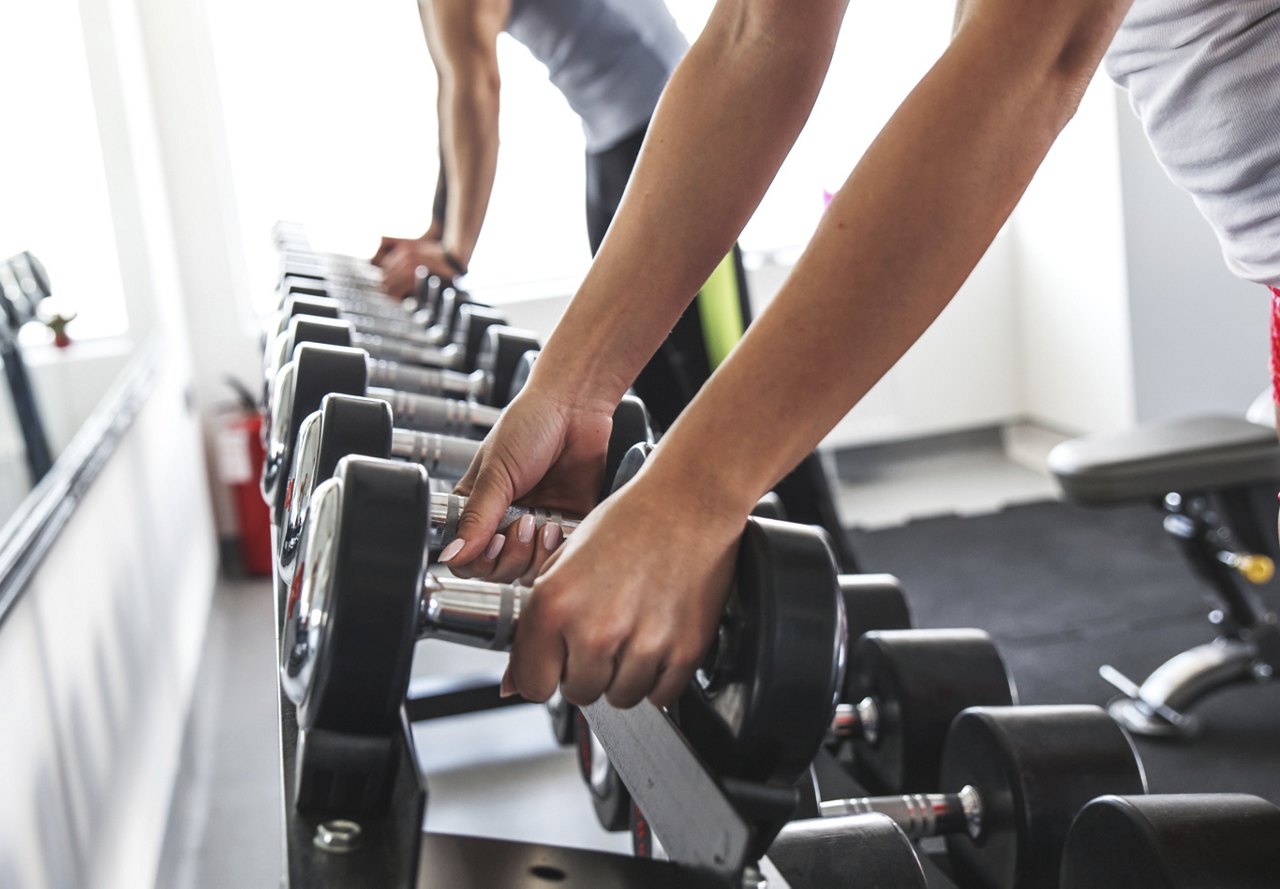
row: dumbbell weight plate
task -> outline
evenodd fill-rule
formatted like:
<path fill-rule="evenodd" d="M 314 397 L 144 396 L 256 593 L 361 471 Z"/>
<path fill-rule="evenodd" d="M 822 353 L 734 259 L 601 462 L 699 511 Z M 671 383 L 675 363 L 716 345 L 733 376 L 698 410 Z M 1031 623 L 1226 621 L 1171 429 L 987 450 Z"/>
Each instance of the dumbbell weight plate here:
<path fill-rule="evenodd" d="M 651 858 L 657 860 L 668 860 L 668 856 L 657 837 L 653 834 L 646 818 L 634 802 L 629 808 L 629 825 L 632 842 L 632 850 L 635 857 L 640 858 Z"/>
<path fill-rule="evenodd" d="M 546 707 L 551 721 L 553 735 L 558 744 L 562 746 L 569 746 L 574 745 L 576 740 L 577 708 L 566 700 L 557 689 L 546 703 Z"/>
<path fill-rule="evenodd" d="M 334 478 L 316 488 L 311 507 L 317 521 L 300 546 L 288 599 L 281 644 L 282 686 L 297 706 L 300 729 L 320 728 L 360 735 L 378 735 L 394 730 L 407 687 L 414 648 L 428 528 L 429 490 L 420 467 L 352 456 L 339 462 Z M 337 528 L 343 536 L 339 547 Z"/>
<path fill-rule="evenodd" d="M 598 821 L 606 831 L 617 832 L 629 830 L 632 798 L 617 772 L 610 764 L 605 750 L 592 733 L 581 711 L 574 707 L 579 768 L 581 776 L 589 791 Z"/>
<path fill-rule="evenodd" d="M 676 705 L 676 718 L 685 736 L 717 775 L 792 785 L 808 767 L 828 732 L 844 676 L 846 622 L 827 538 L 810 527 L 749 517 L 736 564 L 735 578 L 716 639 L 704 667 Z M 638 474 L 653 446 L 639 444 L 626 452 L 615 478 L 614 491 Z"/>
<path fill-rule="evenodd" d="M 849 647 L 853 646 L 864 633 L 874 630 L 902 630 L 911 629 L 912 625 L 908 604 L 898 578 L 889 574 L 846 574 L 839 577 L 841 594 L 844 599 L 847 620 Z"/>
<path fill-rule="evenodd" d="M 794 821 L 784 827 L 769 849 L 768 858 L 787 881 L 796 886 L 835 887 L 852 885 L 856 874 L 856 885 L 892 889 L 927 889 L 928 885 L 911 841 L 890 818 L 878 813 L 835 818 Z"/>
<path fill-rule="evenodd" d="M 1061 889 L 1273 889 L 1280 884 L 1280 809 L 1259 797 L 1240 794 L 1188 794 L 1127 797 L 1105 796 L 1090 802 L 1072 824 L 1063 855 Z"/>
<path fill-rule="evenodd" d="M 1063 846 L 1071 821 L 1090 800 L 1105 794 L 1146 794 L 1145 776 L 1129 736 L 1100 707 L 1047 707 L 1024 706 L 1001 708 L 972 708 L 960 714 L 951 727 L 942 759 L 941 789 L 954 794 L 966 786 L 977 788 L 982 800 L 982 832 L 976 840 L 966 834 L 950 834 L 945 841 L 958 884 L 1024 889 L 1056 889 Z"/>
<path fill-rule="evenodd" d="M 979 629 L 870 631 L 853 643 L 843 695 L 845 702 L 856 703 L 870 697 L 876 704 L 878 719 L 874 738 L 856 737 L 853 743 L 855 777 L 874 793 L 928 793 L 940 786 L 939 764 L 949 725 L 962 710 L 975 706 L 1008 706 L 1017 702 L 1001 656 L 989 636 Z"/>
<path fill-rule="evenodd" d="M 682 731 L 714 771 L 722 775 L 763 782 L 794 783 L 811 762 L 829 728 L 843 677 L 845 628 L 842 602 L 837 594 L 835 571 L 823 537 L 804 527 L 754 518 L 749 520 L 719 638 L 707 666 L 679 701 L 678 716 Z"/>
<path fill-rule="evenodd" d="M 331 394 L 324 397 L 320 410 L 312 413 L 302 424 L 294 445 L 294 456 L 284 497 L 279 548 L 279 565 L 286 571 L 291 568 L 304 530 L 312 496 L 316 486 L 333 475 L 339 461 L 345 456 L 358 455 L 385 458 L 389 456 L 393 432 L 391 407 L 380 400 Z"/>
<path fill-rule="evenodd" d="M 494 325 L 484 331 L 484 339 L 476 360 L 477 368 L 490 374 L 491 385 L 486 400 L 496 406 L 505 406 L 518 390 L 513 390 L 513 383 L 527 353 L 539 351 L 541 343 L 533 333 L 503 325 Z"/>
<path fill-rule="evenodd" d="M 786 510 L 780 496 L 774 491 L 769 491 L 764 494 L 752 509 L 752 515 L 764 518 L 768 518 L 780 521 L 787 521 Z"/>

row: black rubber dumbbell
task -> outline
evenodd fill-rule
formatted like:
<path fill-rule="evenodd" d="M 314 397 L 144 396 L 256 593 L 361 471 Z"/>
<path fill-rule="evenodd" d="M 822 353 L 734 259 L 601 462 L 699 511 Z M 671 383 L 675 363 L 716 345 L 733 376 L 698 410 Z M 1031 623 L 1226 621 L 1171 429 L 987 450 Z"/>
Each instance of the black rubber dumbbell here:
<path fill-rule="evenodd" d="M 274 307 L 276 311 L 282 310 L 289 300 L 296 298 L 311 298 L 332 300 L 345 309 L 357 314 L 399 321 L 416 321 L 420 327 L 430 326 L 422 322 L 426 314 L 421 314 L 417 299 L 406 301 L 393 299 L 380 292 L 357 286 L 337 284 L 322 276 L 313 277 L 296 270 L 287 270 L 282 275 L 277 285 L 278 297 Z"/>
<path fill-rule="evenodd" d="M 1016 692 L 998 650 L 988 634 L 978 629 L 874 630 L 852 640 L 841 703 L 838 707 L 832 734 L 849 742 L 854 777 L 873 793 L 916 793 L 940 786 L 939 763 L 948 728 L 959 713 L 974 706 L 1010 706 L 1016 704 Z M 846 612 L 854 619 L 857 612 L 846 599 Z"/>
<path fill-rule="evenodd" d="M 394 370 L 410 380 L 413 376 L 406 368 L 415 366 L 468 374 L 479 368 L 488 328 L 505 325 L 504 316 L 493 310 L 468 304 L 458 310 L 450 344 L 438 347 L 419 347 L 381 338 L 355 334 L 348 323 L 332 319 L 302 316 L 291 318 L 289 328 L 269 346 L 264 356 L 265 403 L 269 404 L 275 376 L 299 345 L 307 342 L 361 348 L 373 359 L 380 359 L 395 365 Z M 444 377 L 438 377 L 435 384 L 443 385 Z"/>
<path fill-rule="evenodd" d="M 271 340 L 286 329 L 291 318 L 297 315 L 324 317 L 348 321 L 355 331 L 425 345 L 437 346 L 449 341 L 447 332 L 437 329 L 429 330 L 410 312 L 403 308 L 390 307 L 380 310 L 373 306 L 350 306 L 330 297 L 295 294 L 283 299 L 278 309 L 267 320 L 264 326 Z"/>
<path fill-rule="evenodd" d="M 898 579 L 890 575 L 840 575 L 838 582 L 845 612 L 848 639 L 855 640 L 871 629 L 911 626 L 907 606 Z M 577 714 L 572 735 L 577 747 L 580 773 L 590 793 L 594 809 L 602 827 L 609 831 L 623 831 L 634 827 L 633 806 L 628 790 L 608 761 L 607 753 L 590 731 L 581 715 Z M 853 743 L 853 739 L 870 737 L 875 748 L 899 749 L 901 744 L 896 732 L 894 702 L 885 700 L 883 693 L 875 696 L 860 689 L 857 697 L 849 700 L 861 702 L 860 708 L 850 704 L 838 704 L 830 730 L 832 738 Z M 878 723 L 870 732 L 866 731 L 867 722 L 878 718 L 877 704 L 884 710 L 889 723 L 881 733 Z M 933 753 L 936 775 L 936 757 L 941 745 L 940 739 Z M 576 709 L 562 700 L 559 704 L 574 713 Z M 846 698 L 849 674 L 854 667 L 846 668 Z M 973 700 L 965 707 L 991 701 Z M 943 708 L 952 704 L 949 699 L 939 703 Z M 956 707 L 949 712 L 953 715 L 964 707 Z M 638 468 L 634 458 L 629 470 Z M 888 788 L 877 787 L 877 792 L 887 792 Z M 917 748 L 909 747 L 908 754 L 914 754 Z M 890 696 L 897 691 L 890 685 Z M 763 511 L 772 511 L 767 503 Z M 553 710 L 553 727 L 557 715 Z M 1008 696 L 1008 680 L 1004 685 Z"/>
<path fill-rule="evenodd" d="M 1280 808 L 1255 796 L 1240 794 L 1187 794 L 1124 797 L 1107 796 L 1094 800 L 1078 814 L 1068 834 L 1063 855 L 1060 889 L 1274 889 L 1280 885 Z"/>
<path fill-rule="evenodd" d="M 941 793 L 824 801 L 820 806 L 824 816 L 842 816 L 875 812 L 890 816 L 911 838 L 944 836 L 952 873 L 958 885 L 978 889 L 1056 889 L 1064 844 L 1073 819 L 1092 800 L 1104 794 L 1146 794 L 1144 771 L 1129 736 L 1101 708 L 1090 706 L 971 707 L 956 717 L 947 735 L 941 763 Z"/>
<path fill-rule="evenodd" d="M 301 420 L 319 407 L 323 396 L 333 393 L 374 397 L 391 404 L 398 424 L 403 428 L 468 437 L 481 437 L 500 417 L 500 408 L 480 403 L 473 398 L 455 399 L 372 385 L 372 378 L 403 380 L 428 388 L 432 383 L 453 387 L 459 382 L 438 371 L 414 375 L 411 368 L 397 366 L 388 368 L 371 361 L 363 350 L 304 342 L 294 350 L 294 359 L 283 366 L 272 384 L 262 426 L 265 460 L 262 482 L 263 493 L 271 503 L 272 491 L 288 468 Z M 462 381 L 470 392 L 479 392 L 504 405 L 525 382 L 531 362 L 518 352 L 537 342 L 530 334 L 506 328 L 491 327 L 486 330 L 476 369 Z"/>
<path fill-rule="evenodd" d="M 330 253 L 322 253 L 311 250 L 284 249 L 279 251 L 278 258 L 282 267 L 289 267 L 318 270 L 331 279 L 345 281 L 375 289 L 381 284 L 382 276 L 381 270 L 369 261 L 346 255 Z"/>
<path fill-rule="evenodd" d="M 403 428 L 462 437 L 483 437 L 501 416 L 501 409 L 477 403 L 368 386 L 364 383 L 366 369 L 363 352 L 304 343 L 296 351 L 294 360 L 287 363 L 278 374 L 271 404 L 263 420 L 266 443 L 261 484 L 263 496 L 278 518 L 282 512 L 286 490 L 285 482 L 302 420 L 318 409 L 325 396 L 334 393 L 362 396 L 378 399 L 390 405 L 396 423 Z"/>
<path fill-rule="evenodd" d="M 282 578 L 290 575 L 298 546 L 305 529 L 312 494 L 316 486 L 331 476 L 340 458 L 353 455 L 398 459 L 424 466 L 433 482 L 442 470 L 451 482 L 465 474 L 481 442 L 394 428 L 391 407 L 379 400 L 332 394 L 324 397 L 321 408 L 306 419 L 300 427 L 286 488 L 289 493 L 281 521 L 278 561 Z M 614 414 L 608 452 L 624 452 L 637 442 L 652 441 L 652 431 L 644 404 L 634 396 L 624 396 Z M 432 548 L 435 553 L 453 539 L 466 499 L 444 491 L 432 500 L 433 533 Z M 547 521 L 557 521 L 568 534 L 576 526 L 578 517 L 566 517 L 550 511 L 512 508 L 498 530 L 502 530 L 530 511 L 539 527 Z M 616 470 L 616 466 L 605 465 L 606 474 Z"/>
<path fill-rule="evenodd" d="M 533 333 L 499 325 L 485 328 L 475 370 L 465 372 L 421 367 L 372 358 L 363 350 L 350 350 L 359 353 L 365 368 L 365 378 L 369 386 L 424 395 L 434 395 L 498 407 L 506 406 L 523 385 L 528 376 L 531 360 L 526 360 L 525 355 L 541 348 L 537 338 Z M 305 337 L 309 322 L 300 319 L 295 326 L 302 329 L 301 335 Z M 266 389 L 267 399 L 274 398 L 274 381 Z M 292 356 L 296 348 L 286 343 L 282 348 Z M 269 429 L 263 428 L 263 439 L 265 443 Z"/>
<path fill-rule="evenodd" d="M 420 466 L 352 456 L 341 461 L 334 476 L 316 489 L 289 596 L 281 644 L 281 685 L 296 707 L 303 736 L 316 731 L 377 738 L 396 730 L 416 641 L 428 637 L 499 650 L 508 649 L 531 591 L 523 587 L 437 577 L 424 573 L 424 556 L 430 536 L 430 483 Z M 723 775 L 794 781 L 807 765 L 827 729 L 839 684 L 839 654 L 843 624 L 834 565 L 825 538 L 811 527 L 750 519 L 738 551 L 734 582 L 726 608 L 735 630 L 720 637 L 717 662 L 707 664 L 698 683 L 703 700 L 719 690 L 736 698 L 748 735 L 732 732 L 689 739 L 700 755 L 737 764 Z M 349 763 L 348 774 L 309 777 L 304 740 L 300 745 L 299 797 L 294 803 L 304 809 L 358 808 L 368 804 L 367 788 L 390 786 L 377 762 Z M 309 792 L 323 785 L 323 800 L 312 799 Z M 825 685 L 812 678 L 828 675 Z"/>
<path fill-rule="evenodd" d="M 346 328 L 346 333 L 339 333 L 335 330 L 320 334 L 321 342 L 349 345 L 368 349 L 379 357 L 434 367 L 448 366 L 448 362 L 456 362 L 459 348 L 447 348 L 465 344 L 467 334 L 458 330 L 463 323 L 482 327 L 492 324 L 507 324 L 501 313 L 479 303 L 457 302 L 457 295 L 451 293 L 445 300 L 436 324 L 424 328 L 416 337 L 419 342 L 405 339 L 401 336 L 372 333 L 366 326 L 382 324 L 377 320 L 366 320 L 367 325 L 357 325 L 328 306 L 329 301 L 322 301 L 318 298 L 289 299 L 267 323 L 264 329 L 270 344 L 266 353 L 266 360 L 279 362 L 289 356 L 280 349 L 280 334 L 285 334 L 295 317 L 311 320 L 325 319 Z M 307 342 L 306 328 L 301 334 L 294 334 L 292 343 Z M 463 306 L 471 307 L 465 312 L 460 311 Z M 410 315 L 400 321 L 410 320 Z"/>

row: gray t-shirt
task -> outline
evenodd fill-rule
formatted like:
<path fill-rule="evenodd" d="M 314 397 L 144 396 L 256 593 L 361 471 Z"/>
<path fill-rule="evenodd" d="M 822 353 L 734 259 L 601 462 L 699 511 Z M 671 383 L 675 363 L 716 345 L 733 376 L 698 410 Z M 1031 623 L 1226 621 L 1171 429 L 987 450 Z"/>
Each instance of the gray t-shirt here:
<path fill-rule="evenodd" d="M 1159 159 L 1173 181 L 1190 193 L 1218 236 L 1229 269 L 1243 279 L 1280 287 L 1280 0 L 1135 0 L 1106 58 L 1106 71 L 1127 92 Z"/>
<path fill-rule="evenodd" d="M 513 0 L 506 30 L 546 66 L 551 82 L 563 93 L 571 107 L 582 118 L 588 151 L 597 153 L 611 147 L 646 124 L 672 71 L 689 46 L 662 0 Z"/>

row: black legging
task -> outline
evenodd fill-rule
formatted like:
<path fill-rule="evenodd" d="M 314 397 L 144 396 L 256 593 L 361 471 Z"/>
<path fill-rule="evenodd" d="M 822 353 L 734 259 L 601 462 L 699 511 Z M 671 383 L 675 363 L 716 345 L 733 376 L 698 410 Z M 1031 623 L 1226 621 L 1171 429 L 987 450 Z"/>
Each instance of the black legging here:
<path fill-rule="evenodd" d="M 709 377 L 711 368 L 696 300 L 687 307 L 668 336 L 635 380 L 634 389 L 648 408 L 658 432 L 667 430 Z M 840 523 L 831 492 L 831 484 L 816 453 L 811 453 L 775 488 L 790 521 L 822 526 L 830 534 L 842 572 L 856 572 L 857 561 Z M 586 155 L 586 204 L 588 235 L 593 256 L 598 250 L 620 202 L 644 139 L 645 127 L 608 149 Z M 740 252 L 735 244 L 734 251 L 738 298 L 744 328 L 752 320 Z"/>

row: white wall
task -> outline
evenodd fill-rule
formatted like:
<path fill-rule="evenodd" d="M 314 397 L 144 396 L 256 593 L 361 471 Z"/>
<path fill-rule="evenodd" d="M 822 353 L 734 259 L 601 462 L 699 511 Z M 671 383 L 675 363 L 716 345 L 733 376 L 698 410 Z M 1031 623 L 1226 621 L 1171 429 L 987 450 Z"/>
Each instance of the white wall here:
<path fill-rule="evenodd" d="M 1116 91 L 1104 78 L 1095 78 L 1077 113 L 1050 152 L 1012 218 L 1016 359 L 1009 369 L 1020 381 L 1020 395 L 1014 413 L 1065 432 L 1083 432 L 1124 427 L 1133 421 L 1133 372 L 1129 338 L 1130 324 L 1125 275 L 1126 261 L 1115 116 Z"/>
<path fill-rule="evenodd" d="M 1135 414 L 1142 421 L 1206 412 L 1242 413 L 1256 396 L 1269 385 L 1269 295 L 1266 288 L 1237 279 L 1227 271 L 1216 239 L 1187 194 L 1173 186 L 1158 164 L 1126 99 L 1117 108 L 1128 277 L 1127 286 L 1131 316 Z"/>
<path fill-rule="evenodd" d="M 143 348 L 158 340 L 169 344 L 153 393 L 28 582 L 19 605 L 0 629 L 0 710 L 9 716 L 0 729 L 0 756 L 8 767 L 0 819 L 0 885 L 30 888 L 81 886 L 132 889 L 153 885 L 179 760 L 179 752 L 214 583 L 215 539 L 204 475 L 199 423 L 192 409 L 192 373 L 182 301 L 184 283 L 174 243 L 170 196 L 161 168 L 152 85 L 167 88 L 148 67 L 135 0 L 80 0 L 79 9 L 119 271 L 133 342 Z"/>
<path fill-rule="evenodd" d="M 198 465 L 198 425 L 186 402 L 188 379 L 181 362 L 168 362 L 160 374 L 155 392 L 68 522 L 29 583 L 14 613 L 0 627 L 0 711 L 8 715 L 0 732 L 0 759 L 6 763 L 4 806 L 0 807 L 0 885 L 33 889 L 78 886 L 129 889 L 153 885 L 179 758 L 181 739 L 200 652 L 215 569 L 212 525 Z"/>

